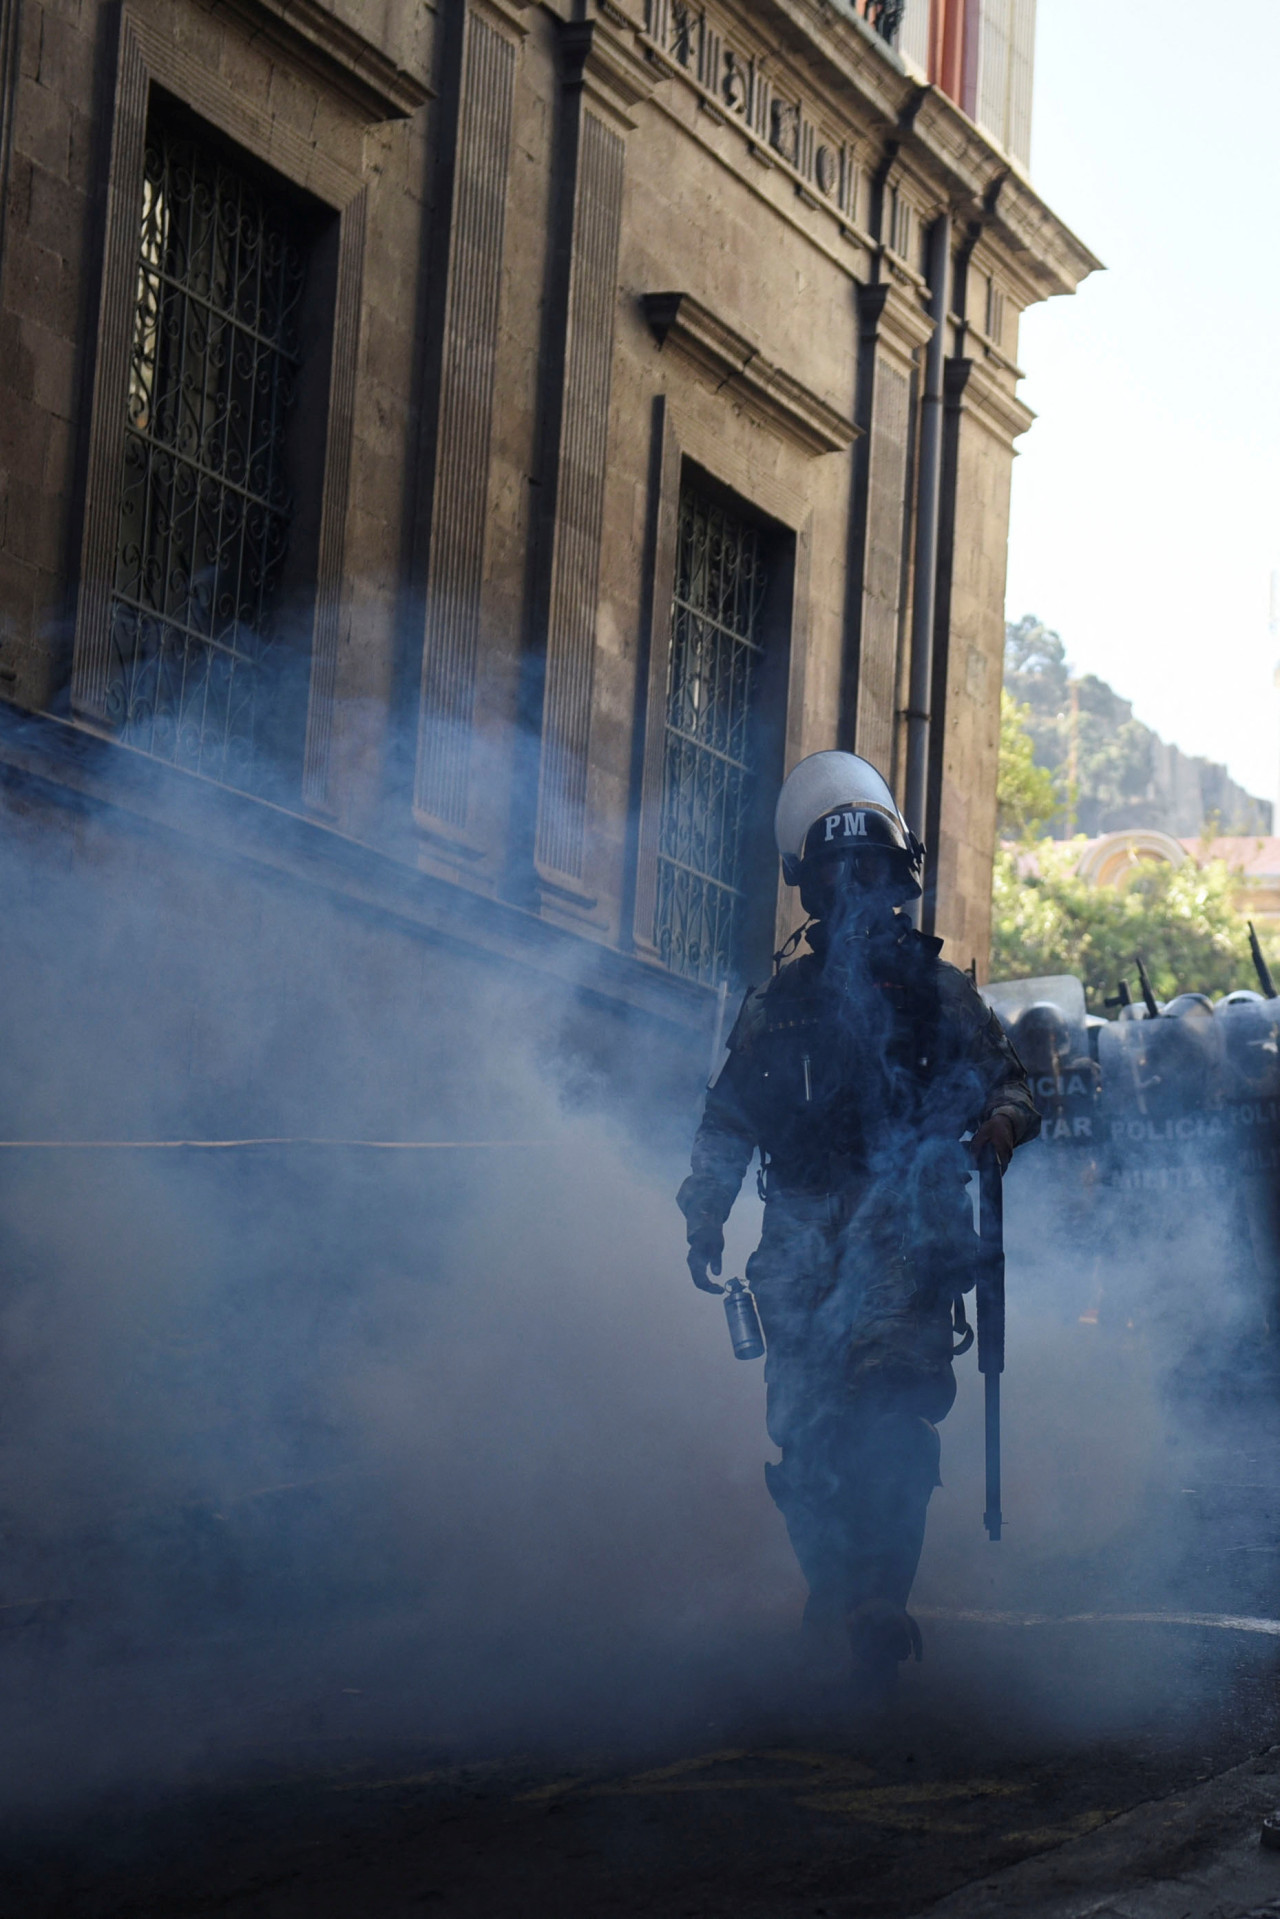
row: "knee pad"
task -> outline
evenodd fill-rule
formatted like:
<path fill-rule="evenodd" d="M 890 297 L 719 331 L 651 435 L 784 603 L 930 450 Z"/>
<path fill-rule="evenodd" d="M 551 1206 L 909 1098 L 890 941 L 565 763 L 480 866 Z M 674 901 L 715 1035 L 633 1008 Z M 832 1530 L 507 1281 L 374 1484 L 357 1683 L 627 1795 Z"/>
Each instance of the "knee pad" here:
<path fill-rule="evenodd" d="M 773 1502 L 789 1523 L 806 1524 L 830 1516 L 834 1500 L 839 1496 L 839 1481 L 823 1463 L 793 1456 L 774 1462 L 766 1462 L 764 1468 L 766 1485 Z"/>
<path fill-rule="evenodd" d="M 940 1485 L 940 1438 L 935 1426 L 922 1415 L 901 1411 L 883 1415 L 877 1425 L 875 1436 L 876 1450 L 888 1468 L 888 1475 L 906 1487 L 931 1491 Z"/>
<path fill-rule="evenodd" d="M 912 1422 L 912 1434 L 909 1446 L 905 1450 L 914 1467 L 919 1472 L 920 1482 L 928 1484 L 931 1490 L 941 1485 L 940 1474 L 940 1437 L 935 1426 L 922 1416 L 916 1416 Z"/>

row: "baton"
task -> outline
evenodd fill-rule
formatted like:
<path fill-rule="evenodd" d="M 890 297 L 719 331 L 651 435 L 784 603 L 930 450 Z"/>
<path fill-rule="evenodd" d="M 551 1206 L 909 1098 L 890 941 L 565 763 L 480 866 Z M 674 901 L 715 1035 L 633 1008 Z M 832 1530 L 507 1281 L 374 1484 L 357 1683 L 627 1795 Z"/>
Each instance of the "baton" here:
<path fill-rule="evenodd" d="M 1004 1368 L 1005 1330 L 1005 1275 L 1002 1176 L 995 1150 L 987 1149 L 979 1159 L 979 1261 L 976 1291 L 976 1316 L 979 1372 L 983 1375 L 985 1394 L 985 1440 L 986 1508 L 982 1520 L 992 1542 L 1001 1540 L 1001 1485 L 1000 1376 Z"/>

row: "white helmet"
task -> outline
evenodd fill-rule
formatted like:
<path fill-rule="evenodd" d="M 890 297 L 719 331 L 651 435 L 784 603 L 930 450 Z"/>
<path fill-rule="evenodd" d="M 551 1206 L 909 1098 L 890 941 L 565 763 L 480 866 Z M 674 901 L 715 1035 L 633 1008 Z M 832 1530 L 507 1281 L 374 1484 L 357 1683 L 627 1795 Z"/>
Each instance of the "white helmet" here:
<path fill-rule="evenodd" d="M 783 783 L 775 812 L 775 835 L 786 884 L 797 885 L 802 864 L 815 855 L 832 854 L 879 846 L 903 855 L 910 882 L 916 884 L 925 849 L 906 824 L 885 779 L 869 762 L 848 752 L 829 750 L 810 755 L 794 767 Z"/>
<path fill-rule="evenodd" d="M 1214 1008 L 1212 1000 L 1206 994 L 1195 992 L 1187 992 L 1175 996 L 1162 1007 L 1162 1011 L 1166 1016 L 1201 1018 L 1213 1016 Z"/>

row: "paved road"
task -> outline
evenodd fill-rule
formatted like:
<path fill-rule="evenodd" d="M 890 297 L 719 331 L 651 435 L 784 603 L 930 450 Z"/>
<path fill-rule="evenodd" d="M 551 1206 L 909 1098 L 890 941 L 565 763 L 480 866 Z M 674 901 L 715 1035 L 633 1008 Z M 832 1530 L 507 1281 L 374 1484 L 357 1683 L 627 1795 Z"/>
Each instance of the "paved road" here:
<path fill-rule="evenodd" d="M 0 1630 L 29 1663 L 0 1654 L 0 1919 L 501 1919 L 543 1911 L 563 1919 L 953 1919 L 1234 1919 L 1280 1897 L 1280 1856 L 1258 1852 L 1257 1818 L 1280 1794 L 1280 1553 L 1280 1381 L 1238 1408 L 1200 1393 L 1201 1419 L 1169 1422 L 1170 1439 L 1123 1472 L 1107 1410 L 1134 1390 L 1123 1351 L 1107 1373 L 1096 1354 L 1080 1372 L 1061 1438 L 1026 1458 L 1038 1428 L 1024 1408 L 1008 1503 L 1021 1520 L 996 1554 L 979 1538 L 970 1490 L 980 1484 L 980 1456 L 957 1411 L 920 1596 L 928 1649 L 889 1719 L 861 1722 L 833 1686 L 797 1663 L 791 1614 L 734 1617 L 735 1584 L 659 1642 L 603 1606 L 550 1615 L 555 1633 L 518 1616 L 487 1668 L 482 1635 L 463 1636 L 471 1664 L 459 1678 L 456 1649 L 428 1640 L 419 1621 L 397 1637 L 376 1609 L 340 1633 L 282 1589 L 274 1644 L 217 1610 L 141 1625 L 131 1642 L 81 1639 L 74 1607 L 5 1610 Z M 77 1590 L 95 1599 L 98 1561 L 85 1562 Z M 170 1566 L 178 1535 L 162 1532 L 156 1563 Z M 1055 1340 L 1053 1378 L 1071 1357 Z"/>
<path fill-rule="evenodd" d="M 220 1914 L 230 1919 L 495 1919 L 542 1910 L 564 1919 L 665 1915 L 720 1919 L 907 1919 L 907 1915 L 1125 1915 L 1127 1919 L 1232 1919 L 1280 1892 L 1280 1855 L 1258 1854 L 1256 1820 L 1280 1790 L 1280 1701 L 1274 1679 L 1280 1640 L 1264 1621 L 1227 1625 L 1083 1618 L 1061 1623 L 971 1617 L 932 1619 L 928 1663 L 910 1676 L 891 1719 L 860 1726 L 835 1697 L 779 1663 L 746 1710 L 724 1698 L 709 1724 L 648 1730 L 642 1746 L 460 1756 L 403 1742 L 379 1749 L 319 1711 L 296 1737 L 255 1751 L 228 1752 L 186 1780 L 11 1827 L 0 1867 L 0 1911 L 6 1919 L 97 1919 Z"/>
<path fill-rule="evenodd" d="M 928 1919 L 1070 1919 L 1276 1919 L 1280 1912 L 1280 1854 L 1259 1846 L 1259 1822 L 1280 1794 L 1280 1748 L 1202 1783 L 1146 1803 L 1084 1835 L 972 1882 L 927 1908 Z"/>

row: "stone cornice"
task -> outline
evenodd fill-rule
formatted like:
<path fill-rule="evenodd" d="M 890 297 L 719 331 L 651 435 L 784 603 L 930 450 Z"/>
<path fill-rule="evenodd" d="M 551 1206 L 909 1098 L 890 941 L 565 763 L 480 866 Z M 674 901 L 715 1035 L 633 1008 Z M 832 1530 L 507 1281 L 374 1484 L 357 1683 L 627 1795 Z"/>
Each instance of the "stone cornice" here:
<path fill-rule="evenodd" d="M 1036 417 L 1035 413 L 998 381 L 977 361 L 967 358 L 948 360 L 945 377 L 946 398 L 950 404 L 975 415 L 998 435 L 1010 443 L 1029 429 Z"/>
<path fill-rule="evenodd" d="M 1102 262 L 1058 219 L 1023 178 L 1009 167 L 990 184 L 984 209 L 987 239 L 1001 245 L 1006 261 L 1011 252 L 1027 280 L 1035 288 L 1037 297 L 1073 291 L 1089 273 L 1102 268 Z"/>
<path fill-rule="evenodd" d="M 1014 254 L 1028 281 L 1027 293 L 1033 300 L 1071 291 L 1102 263 L 1048 207 L 1001 149 L 937 86 L 921 86 L 873 36 L 855 32 L 851 23 L 821 0 L 753 0 L 760 18 L 783 14 L 793 27 L 806 28 L 814 50 L 855 86 L 865 105 L 885 116 L 880 135 L 901 138 L 903 157 L 911 157 L 934 181 L 941 169 L 952 210 L 988 226 L 988 237 Z M 880 69 L 870 86 L 872 67 Z"/>
<path fill-rule="evenodd" d="M 741 71 L 743 47 L 778 49 L 790 72 L 775 58 L 760 63 L 775 97 L 785 100 L 788 91 L 802 93 L 801 111 L 808 120 L 832 124 L 863 165 L 885 157 L 913 176 L 927 212 L 949 208 L 961 223 L 982 228 L 1013 284 L 1011 290 L 1022 305 L 1071 290 L 1101 263 L 1047 207 L 1005 153 L 942 92 L 909 74 L 891 47 L 822 0 L 719 0 L 716 34 L 733 27 Z M 697 73 L 693 60 L 676 61 L 665 47 L 657 49 L 665 72 L 681 76 L 702 95 L 716 91 L 714 75 Z M 852 211 L 839 188 L 814 196 L 848 225 Z M 748 141 L 760 142 L 764 128 L 727 113 L 738 119 Z M 654 18 L 670 0 L 649 0 Z M 797 156 L 784 150 L 782 159 L 793 162 Z"/>
<path fill-rule="evenodd" d="M 859 434 L 857 426 L 787 372 L 767 361 L 747 338 L 687 293 L 666 292 L 643 295 L 641 305 L 660 346 L 674 345 L 717 381 L 717 386 L 738 394 L 745 405 L 813 454 L 845 451 Z"/>
<path fill-rule="evenodd" d="M 883 280 L 859 290 L 859 309 L 861 325 L 865 338 L 886 338 L 908 357 L 933 336 L 933 322 L 922 309 L 918 301 L 892 280 Z"/>
<path fill-rule="evenodd" d="M 560 33 L 566 84 L 581 87 L 595 109 L 624 135 L 635 127 L 633 109 L 651 95 L 658 77 L 642 53 L 637 39 L 638 25 L 619 0 L 598 0 L 589 18 L 562 24 Z"/>
<path fill-rule="evenodd" d="M 490 23 L 515 35 L 521 41 L 528 33 L 528 23 L 525 17 L 533 0 L 467 0 L 474 12 L 488 19 Z"/>
<path fill-rule="evenodd" d="M 320 74 L 328 83 L 353 101 L 373 122 L 406 117 L 434 96 L 427 79 L 399 65 L 376 41 L 337 16 L 322 0 L 221 0 L 224 6 L 249 21 L 258 32 L 288 49 L 291 54 Z"/>

